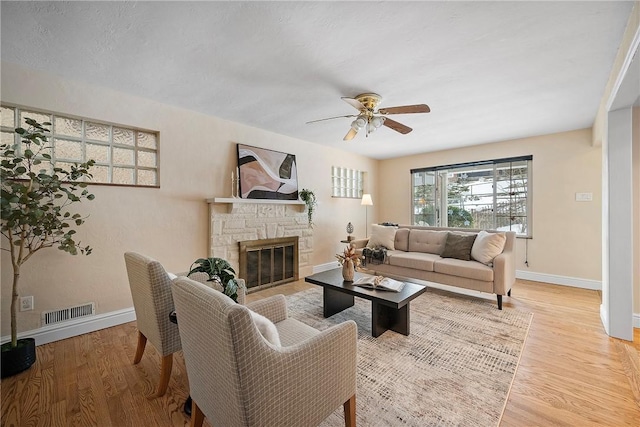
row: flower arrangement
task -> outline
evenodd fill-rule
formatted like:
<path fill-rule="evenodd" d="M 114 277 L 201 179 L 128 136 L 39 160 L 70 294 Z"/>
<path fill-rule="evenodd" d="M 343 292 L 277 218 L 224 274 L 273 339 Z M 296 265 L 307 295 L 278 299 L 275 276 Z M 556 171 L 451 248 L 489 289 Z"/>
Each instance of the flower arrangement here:
<path fill-rule="evenodd" d="M 336 254 L 336 257 L 339 263 L 342 265 L 348 260 L 352 260 L 354 267 L 359 267 L 361 263 L 361 256 L 356 253 L 356 249 L 352 246 L 348 246 L 344 249 L 343 254 Z"/>

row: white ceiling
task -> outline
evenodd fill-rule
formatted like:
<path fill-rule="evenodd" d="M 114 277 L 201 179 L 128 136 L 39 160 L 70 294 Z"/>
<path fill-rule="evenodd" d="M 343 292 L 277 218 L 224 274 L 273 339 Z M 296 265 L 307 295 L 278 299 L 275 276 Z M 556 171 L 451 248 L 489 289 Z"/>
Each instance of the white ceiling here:
<path fill-rule="evenodd" d="M 1 59 L 92 84 L 107 87 L 312 142 L 362 153 L 379 159 L 582 128 L 591 127 L 633 4 L 619 1 L 591 2 L 146 2 L 1 2 Z M 362 131 L 352 142 L 342 142 L 352 120 L 347 118 L 311 124 L 306 121 L 357 112 L 339 97 L 353 96 L 363 92 L 376 92 L 383 96 L 382 107 L 422 103 L 430 105 L 430 114 L 398 115 L 393 118 L 415 129 L 404 136 L 384 127 L 365 139 Z"/>

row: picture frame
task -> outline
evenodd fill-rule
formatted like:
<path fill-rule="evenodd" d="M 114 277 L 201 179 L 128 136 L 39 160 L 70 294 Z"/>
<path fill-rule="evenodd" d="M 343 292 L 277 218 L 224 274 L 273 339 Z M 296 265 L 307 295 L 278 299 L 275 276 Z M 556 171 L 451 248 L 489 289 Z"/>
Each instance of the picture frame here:
<path fill-rule="evenodd" d="M 298 200 L 297 164 L 295 155 L 258 147 L 237 143 L 239 191 L 239 197 L 246 199 L 297 200 Z"/>

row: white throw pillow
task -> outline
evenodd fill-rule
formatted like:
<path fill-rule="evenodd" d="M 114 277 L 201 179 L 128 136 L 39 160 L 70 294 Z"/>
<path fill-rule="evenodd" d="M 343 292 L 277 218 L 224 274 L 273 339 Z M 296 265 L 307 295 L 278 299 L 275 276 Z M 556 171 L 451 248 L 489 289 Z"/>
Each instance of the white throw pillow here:
<path fill-rule="evenodd" d="M 382 246 L 390 250 L 393 250 L 395 245 L 395 234 L 398 227 L 388 226 L 384 226 L 373 224 L 371 231 L 371 236 L 367 244 L 367 248 L 373 248 L 377 246 Z"/>
<path fill-rule="evenodd" d="M 166 272 L 169 277 L 172 281 L 177 278 L 177 275 L 174 274 L 170 272 Z"/>
<path fill-rule="evenodd" d="M 473 245 L 471 252 L 471 258 L 486 265 L 492 265 L 493 259 L 503 251 L 506 240 L 506 233 L 490 233 L 483 230 L 479 232 Z"/>
<path fill-rule="evenodd" d="M 281 345 L 279 334 L 276 327 L 274 323 L 267 318 L 251 310 L 249 311 L 254 322 L 262 336 L 269 342 L 274 345 L 280 347 Z"/>

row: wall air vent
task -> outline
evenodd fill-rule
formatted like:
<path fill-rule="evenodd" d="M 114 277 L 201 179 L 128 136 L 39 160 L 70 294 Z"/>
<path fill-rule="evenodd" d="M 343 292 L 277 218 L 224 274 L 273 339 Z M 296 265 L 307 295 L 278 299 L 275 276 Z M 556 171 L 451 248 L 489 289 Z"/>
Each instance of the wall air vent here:
<path fill-rule="evenodd" d="M 52 324 L 71 320 L 82 317 L 90 316 L 95 314 L 95 303 L 91 302 L 88 303 L 68 308 L 61 309 L 43 312 L 42 315 L 42 326 L 44 326 Z"/>

